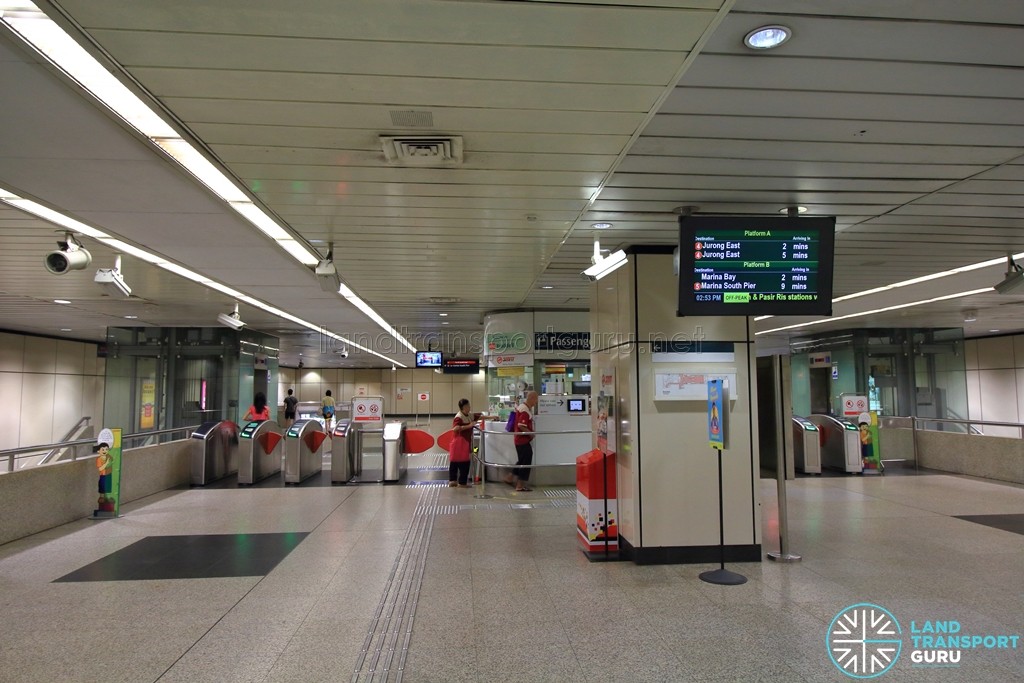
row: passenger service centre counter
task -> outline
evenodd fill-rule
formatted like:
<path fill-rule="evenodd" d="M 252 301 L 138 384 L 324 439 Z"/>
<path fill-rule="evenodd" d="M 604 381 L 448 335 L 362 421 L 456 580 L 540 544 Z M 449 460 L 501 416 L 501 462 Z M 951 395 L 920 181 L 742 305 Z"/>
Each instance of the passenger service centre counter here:
<path fill-rule="evenodd" d="M 577 406 L 589 408 L 589 397 L 576 396 L 554 397 L 542 396 L 539 401 L 534 421 L 534 429 L 538 432 L 533 441 L 533 464 L 539 466 L 532 469 L 530 480 L 531 484 L 567 486 L 575 484 L 575 458 L 591 449 L 591 421 L 589 412 L 568 413 L 567 408 L 571 400 Z M 518 461 L 512 433 L 506 432 L 506 421 L 484 421 L 484 456 L 487 462 L 512 465 Z M 498 480 L 512 471 L 508 468 L 490 468 L 489 478 Z M 565 467 L 543 467 L 543 465 L 567 464 Z M 545 403 L 554 404 L 543 407 Z"/>
<path fill-rule="evenodd" d="M 533 390 L 539 395 L 534 422 L 537 434 L 533 442 L 535 468 L 531 472 L 530 482 L 541 485 L 571 485 L 575 483 L 575 458 L 592 449 L 590 366 L 590 326 L 589 311 L 515 311 L 486 314 L 484 324 L 484 353 L 488 399 L 487 413 L 498 415 L 499 420 L 485 422 L 484 445 L 485 459 L 490 462 L 515 464 L 516 456 L 512 434 L 505 431 L 508 414 Z M 489 477 L 499 479 L 510 472 L 507 468 L 490 468 Z M 566 467 L 543 467 L 567 462 Z"/>

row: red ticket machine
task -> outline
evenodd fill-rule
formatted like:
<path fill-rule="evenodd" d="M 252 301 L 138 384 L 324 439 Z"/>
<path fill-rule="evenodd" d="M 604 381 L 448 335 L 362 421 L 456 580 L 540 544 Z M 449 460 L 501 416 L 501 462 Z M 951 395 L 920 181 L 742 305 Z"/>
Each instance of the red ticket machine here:
<path fill-rule="evenodd" d="M 590 559 L 608 559 L 613 554 L 618 555 L 617 523 L 618 519 L 614 453 L 605 454 L 598 448 L 576 458 L 577 504 L 577 525 L 578 537 L 584 552 Z"/>

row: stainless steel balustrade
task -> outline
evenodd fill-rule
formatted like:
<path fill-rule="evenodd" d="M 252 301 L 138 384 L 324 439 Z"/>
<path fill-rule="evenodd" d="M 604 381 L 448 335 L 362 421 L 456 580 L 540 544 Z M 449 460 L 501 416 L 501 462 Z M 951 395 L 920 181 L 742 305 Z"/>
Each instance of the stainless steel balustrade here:
<path fill-rule="evenodd" d="M 93 457 L 91 447 L 96 445 L 96 438 L 83 439 L 0 450 L 0 461 L 7 460 L 6 472 L 14 472 L 16 459 L 38 454 L 43 451 L 58 450 L 69 448 L 74 448 L 71 459 L 45 465 L 49 466 L 77 460 L 83 457 Z M 191 432 L 197 429 L 199 425 L 190 425 L 182 427 L 160 430 L 147 431 L 122 436 L 122 449 L 128 448 L 127 443 L 130 440 L 146 439 L 155 436 L 161 436 L 181 432 Z M 78 447 L 89 446 L 88 452 L 81 454 Z"/>

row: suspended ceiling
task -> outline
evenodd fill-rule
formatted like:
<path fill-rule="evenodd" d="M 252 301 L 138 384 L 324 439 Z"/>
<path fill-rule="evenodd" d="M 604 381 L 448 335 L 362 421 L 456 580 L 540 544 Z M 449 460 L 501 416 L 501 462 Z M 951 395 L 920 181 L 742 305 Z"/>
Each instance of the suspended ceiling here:
<path fill-rule="evenodd" d="M 345 282 L 419 347 L 476 348 L 485 311 L 513 308 L 587 308 L 589 285 L 578 276 L 592 255 L 593 222 L 612 222 L 601 238 L 604 248 L 676 242 L 676 207 L 699 206 L 701 211 L 773 214 L 791 204 L 837 218 L 835 295 L 843 295 L 1024 250 L 1024 50 L 1024 6 L 1019 3 L 786 1 L 531 2 L 442 0 L 309 0 L 289 3 L 65 0 L 41 6 L 197 142 L 257 200 L 316 248 L 333 251 Z M 0 45 L 6 104 L 0 111 L 0 183 L 340 334 L 350 334 L 411 365 L 411 357 L 339 296 L 321 291 L 312 275 L 146 143 L 6 35 Z M 42 255 L 54 246 L 53 226 L 9 208 L 0 210 L 0 308 L 6 329 L 94 340 L 126 314 L 152 325 L 211 324 L 233 301 L 127 257 L 124 272 L 140 300 L 106 301 L 91 284 L 92 270 L 54 278 L 42 268 Z M 971 335 L 1024 330 L 1023 298 L 992 293 L 815 325 L 805 332 L 863 326 L 965 326 Z M 1004 267 L 995 267 L 837 304 L 836 314 L 845 315 L 985 287 L 999 281 Z M 399 167 L 386 162 L 380 136 L 461 135 L 465 158 L 442 168 Z M 343 362 L 294 325 L 243 306 L 242 317 L 252 326 L 285 335 L 284 360 L 380 366 L 381 359 L 355 352 Z M 741 44 L 748 30 L 770 22 L 789 25 L 795 36 L 775 52 L 755 54 Z M 799 328 L 761 336 L 767 347 L 806 331 Z M 760 331 L 806 321 L 776 318 L 757 322 Z M 88 244 L 98 266 L 114 255 L 97 244 Z M 977 323 L 963 323 L 965 309 L 978 309 Z"/>

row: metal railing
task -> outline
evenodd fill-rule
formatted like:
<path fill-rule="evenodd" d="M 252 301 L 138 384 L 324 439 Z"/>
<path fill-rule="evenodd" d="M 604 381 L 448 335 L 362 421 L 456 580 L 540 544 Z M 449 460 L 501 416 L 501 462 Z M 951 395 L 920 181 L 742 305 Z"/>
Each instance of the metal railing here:
<path fill-rule="evenodd" d="M 974 425 L 1015 428 L 1018 436 L 1002 438 L 1024 438 L 1024 424 L 1013 422 L 987 421 L 941 418 L 901 417 L 880 417 L 880 427 L 886 429 L 907 429 L 911 431 L 911 435 L 913 459 L 915 469 L 919 469 L 919 459 L 917 431 L 933 431 L 952 432 L 942 427 L 951 426 L 958 426 L 967 428 L 957 433 L 969 436 L 990 436 L 975 428 Z M 908 459 L 883 459 L 882 463 L 895 462 L 904 462 Z"/>
<path fill-rule="evenodd" d="M 53 464 L 76 461 L 79 457 L 79 448 L 85 446 L 91 447 L 85 457 L 92 457 L 91 449 L 96 443 L 95 437 L 92 438 L 8 449 L 0 451 L 0 461 L 7 460 L 6 472 L 14 472 L 16 459 L 30 457 L 45 451 L 56 450 L 72 449 L 72 457 L 68 460 L 63 460 Z M 182 427 L 142 432 L 122 436 L 122 448 L 128 448 L 128 441 L 137 441 L 180 432 L 191 432 L 198 428 L 198 424 Z"/>
<path fill-rule="evenodd" d="M 995 427 L 1007 427 L 1017 429 L 1017 436 L 1014 438 L 1024 438 L 1024 424 L 1013 422 L 987 421 L 955 419 L 939 418 L 926 418 L 915 417 L 909 418 L 917 424 L 916 429 L 927 431 L 947 431 L 943 429 L 929 429 L 926 425 L 930 424 L 943 425 L 955 425 L 967 427 L 967 434 L 981 436 L 986 436 L 981 430 L 977 429 L 977 425 Z"/>
<path fill-rule="evenodd" d="M 69 440 L 72 436 L 78 432 L 92 420 L 91 416 L 86 416 L 79 419 L 72 428 L 67 431 L 58 441 L 65 442 Z M 36 466 L 48 464 L 51 460 L 66 449 L 60 448 L 54 448 L 45 454 L 36 464 Z M 76 448 L 72 453 L 73 458 L 77 452 Z M 23 469 L 27 463 L 23 463 L 22 465 Z"/>
<path fill-rule="evenodd" d="M 552 435 L 577 434 L 593 434 L 592 430 L 539 431 L 528 432 L 524 431 L 513 432 L 499 431 L 487 431 L 476 429 L 480 432 L 481 452 L 483 452 L 483 444 L 487 437 L 496 436 L 508 437 L 523 436 Z M 510 464 L 482 461 L 482 464 L 498 468 L 519 468 L 523 469 L 562 466 L 576 466 L 575 461 L 568 463 L 548 463 L 526 466 L 522 466 Z"/>

